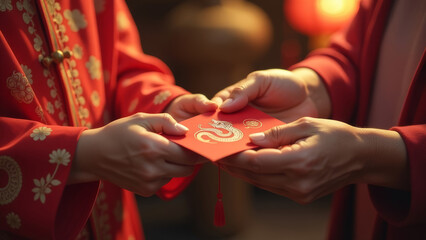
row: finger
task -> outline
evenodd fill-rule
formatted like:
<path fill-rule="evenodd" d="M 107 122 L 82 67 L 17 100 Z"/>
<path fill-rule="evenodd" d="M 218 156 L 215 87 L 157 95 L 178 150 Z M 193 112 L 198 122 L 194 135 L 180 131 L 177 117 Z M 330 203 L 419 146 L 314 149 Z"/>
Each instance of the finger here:
<path fill-rule="evenodd" d="M 210 111 L 214 111 L 217 109 L 218 105 L 217 103 L 210 100 L 204 95 L 202 94 L 195 94 L 183 99 L 182 102 L 182 107 L 185 112 L 194 113 L 192 114 L 204 113 Z"/>
<path fill-rule="evenodd" d="M 257 133 L 250 134 L 249 136 L 252 142 L 253 143 L 259 146 L 269 148 L 277 148 L 281 146 L 292 144 L 301 139 L 308 137 L 313 134 L 313 128 L 311 122 L 313 119 L 304 117 L 298 120 L 289 124 L 276 126 L 266 131 Z"/>
<path fill-rule="evenodd" d="M 146 130 L 157 133 L 164 133 L 170 135 L 184 135 L 188 131 L 187 127 L 179 123 L 168 113 L 154 114 L 139 113 L 135 115 L 139 125 L 145 128 Z"/>
<path fill-rule="evenodd" d="M 183 177 L 188 176 L 192 174 L 194 170 L 194 166 L 182 165 L 171 163 L 167 161 L 166 160 L 164 165 L 163 163 L 162 169 L 165 173 L 165 175 L 164 176 L 168 178 L 179 177 Z"/>
<path fill-rule="evenodd" d="M 239 82 L 239 84 L 234 87 L 230 93 L 229 96 L 219 107 L 222 111 L 227 112 L 233 112 L 241 109 L 247 105 L 251 100 L 258 98 L 262 94 L 261 89 L 261 82 L 256 80 L 256 79 L 251 77 L 246 79 Z"/>

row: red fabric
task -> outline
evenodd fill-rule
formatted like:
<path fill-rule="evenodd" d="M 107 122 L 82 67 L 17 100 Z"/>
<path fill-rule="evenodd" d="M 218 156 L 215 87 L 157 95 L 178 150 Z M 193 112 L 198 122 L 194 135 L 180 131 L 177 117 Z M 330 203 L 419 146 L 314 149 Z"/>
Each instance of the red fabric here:
<path fill-rule="evenodd" d="M 326 85 L 331 98 L 333 118 L 363 126 L 366 122 L 379 49 L 384 31 L 393 2 L 389 0 L 366 0 L 361 2 L 359 11 L 353 22 L 344 30 L 333 36 L 331 44 L 328 48 L 315 50 L 307 59 L 291 68 L 307 67 L 316 71 L 321 77 Z M 426 239 L 426 193 L 425 189 L 426 177 L 426 86 L 425 53 L 423 56 L 411 85 L 398 126 L 393 127 L 392 130 L 398 131 L 405 142 L 410 169 L 411 185 L 411 192 L 398 191 L 381 187 L 369 186 L 370 196 L 379 215 L 375 225 L 375 232 L 371 238 L 376 239 Z M 333 200 L 333 206 L 331 216 L 329 239 L 352 239 L 353 223 L 353 187 L 349 186 L 336 193 Z"/>
<path fill-rule="evenodd" d="M 112 120 L 138 112 L 159 113 L 175 98 L 188 92 L 174 85 L 174 80 L 168 67 L 159 60 L 142 52 L 136 27 L 123 0 L 87 1 L 79 0 L 47 1 L 43 0 L 31 1 L 19 0 L 0 4 L 0 61 L 2 65 L 0 72 L 0 164 L 0 238 L 18 239 L 22 237 L 34 239 L 120 239 L 143 239 L 143 233 L 133 195 L 107 182 L 66 185 L 79 135 L 87 128 L 101 127 Z M 73 51 L 72 57 L 46 68 L 40 63 L 41 59 L 50 55 L 54 50 Z M 175 196 L 187 186 L 193 176 L 176 180 L 159 192 L 161 196 L 165 195 L 169 198 Z"/>

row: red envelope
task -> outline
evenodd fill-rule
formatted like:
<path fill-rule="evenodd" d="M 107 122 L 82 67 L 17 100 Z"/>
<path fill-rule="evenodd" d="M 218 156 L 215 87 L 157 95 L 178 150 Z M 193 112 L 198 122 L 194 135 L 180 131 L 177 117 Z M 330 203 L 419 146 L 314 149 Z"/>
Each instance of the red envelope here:
<path fill-rule="evenodd" d="M 256 148 L 257 146 L 251 143 L 249 136 L 250 134 L 264 131 L 274 126 L 284 124 L 283 122 L 270 116 L 267 114 L 252 107 L 248 106 L 238 112 L 230 113 L 224 113 L 219 111 L 206 113 L 199 115 L 181 122 L 179 122 L 190 129 L 185 136 L 177 136 L 163 135 L 168 139 L 209 159 L 212 161 L 216 161 L 228 156 L 244 150 Z"/>

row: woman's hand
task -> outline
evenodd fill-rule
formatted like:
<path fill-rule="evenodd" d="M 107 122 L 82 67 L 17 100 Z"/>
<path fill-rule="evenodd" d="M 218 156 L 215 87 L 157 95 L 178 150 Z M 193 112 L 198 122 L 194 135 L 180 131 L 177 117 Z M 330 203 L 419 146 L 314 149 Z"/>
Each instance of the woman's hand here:
<path fill-rule="evenodd" d="M 353 183 L 364 183 L 400 189 L 409 189 L 408 166 L 405 154 L 405 145 L 397 132 L 377 129 L 367 129 L 357 128 L 338 121 L 305 117 L 291 123 L 273 128 L 264 132 L 250 135 L 252 142 L 264 148 L 259 150 L 248 150 L 229 158 L 220 161 L 220 165 L 231 174 L 264 189 L 287 197 L 299 203 L 308 203 L 337 190 L 345 185 Z"/>
<path fill-rule="evenodd" d="M 68 184 L 99 180 L 106 180 L 114 184 L 143 196 L 149 196 L 153 194 L 173 177 L 181 177 L 189 175 L 193 172 L 194 165 L 205 162 L 201 158 L 170 141 L 157 133 L 165 133 L 171 135 L 185 135 L 187 128 L 178 123 L 168 114 L 151 114 L 139 113 L 128 117 L 117 120 L 101 128 L 84 131 L 78 141 L 76 157 L 73 162 Z"/>

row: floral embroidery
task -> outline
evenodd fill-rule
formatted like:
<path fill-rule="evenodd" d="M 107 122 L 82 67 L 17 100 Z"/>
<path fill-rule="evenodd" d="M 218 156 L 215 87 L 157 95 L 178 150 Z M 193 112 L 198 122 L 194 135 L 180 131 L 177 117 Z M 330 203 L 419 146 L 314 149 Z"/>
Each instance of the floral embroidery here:
<path fill-rule="evenodd" d="M 109 240 L 112 239 L 111 231 L 111 227 L 109 223 L 110 221 L 109 215 L 107 214 L 109 207 L 107 200 L 106 201 L 107 196 L 104 189 L 103 182 L 101 182 L 101 183 L 98 196 L 96 200 L 95 206 L 93 209 L 92 213 L 96 216 L 95 219 L 95 227 L 96 235 L 101 239 Z"/>
<path fill-rule="evenodd" d="M 71 11 L 67 9 L 67 10 L 64 11 L 64 16 L 68 21 L 68 25 L 69 25 L 71 30 L 75 32 L 79 31 L 79 30 L 87 27 L 87 21 L 85 20 L 85 16 L 77 9 L 75 9 Z"/>
<path fill-rule="evenodd" d="M 16 6 L 18 10 L 23 12 L 22 14 L 23 20 L 28 26 L 28 32 L 33 40 L 33 46 L 36 51 L 39 52 L 39 60 L 48 54 L 46 52 L 43 48 L 43 42 L 42 38 L 38 35 L 33 18 L 35 11 L 33 6 L 34 2 L 27 0 L 16 1 Z M 43 74 L 47 81 L 47 86 L 51 89 L 57 90 L 54 80 L 54 74 L 50 73 L 51 69 L 44 69 Z M 59 104 L 60 108 L 58 108 L 58 115 L 60 119 L 64 125 L 68 125 L 65 112 L 63 106 L 63 104 Z M 30 84 L 32 84 L 32 80 L 31 69 L 25 69 L 26 65 L 21 65 L 26 76 Z M 35 109 L 36 113 L 40 117 L 43 122 L 45 122 L 45 119 L 43 111 L 44 110 L 39 107 Z M 60 9 L 60 5 L 51 1 L 53 0 L 48 0 L 49 6 L 52 8 Z M 51 106 L 53 104 L 47 104 L 44 106 L 49 106 L 48 113 L 52 114 L 55 112 Z M 61 20 L 61 16 L 56 16 L 53 21 Z M 62 101 L 59 97 L 55 96 L 56 99 L 52 99 L 55 101 Z"/>
<path fill-rule="evenodd" d="M 90 61 L 86 62 L 86 68 L 87 68 L 90 75 L 91 79 L 100 79 L 101 75 L 101 64 L 99 60 L 95 57 L 94 56 L 90 56 L 89 60 Z"/>
<path fill-rule="evenodd" d="M 104 11 L 105 9 L 105 0 L 95 0 L 94 3 L 96 13 L 100 13 Z"/>
<path fill-rule="evenodd" d="M 5 12 L 6 10 L 11 11 L 13 9 L 11 4 L 11 0 L 0 0 L 0 10 L 1 12 Z"/>
<path fill-rule="evenodd" d="M 116 19 L 118 28 L 119 32 L 120 31 L 126 30 L 130 26 L 130 22 L 128 18 L 124 12 L 118 12 L 117 15 Z"/>
<path fill-rule="evenodd" d="M 156 105 L 163 103 L 170 95 L 171 97 L 171 95 L 170 91 L 167 90 L 165 91 L 160 92 L 157 96 L 155 96 L 153 103 Z"/>
<path fill-rule="evenodd" d="M 5 187 L 0 188 L 0 205 L 5 205 L 13 201 L 17 197 L 20 192 L 22 185 L 22 173 L 18 163 L 10 157 L 6 156 L 0 156 L 0 170 L 6 171 L 8 178 L 6 184 L 1 185 Z"/>
<path fill-rule="evenodd" d="M 7 84 L 7 86 L 10 90 L 13 97 L 14 96 L 18 101 L 19 102 L 23 102 L 28 104 L 32 102 L 34 97 L 34 93 L 28 80 L 22 73 L 18 72 L 13 72 L 13 74 L 6 80 Z"/>
<path fill-rule="evenodd" d="M 14 212 L 10 212 L 6 217 L 6 220 L 10 228 L 15 229 L 19 229 L 21 225 L 21 220 L 19 216 L 15 213 Z"/>
<path fill-rule="evenodd" d="M 73 56 L 78 59 L 81 59 L 83 56 L 83 50 L 81 46 L 77 44 L 75 44 L 72 51 L 73 52 Z"/>
<path fill-rule="evenodd" d="M 32 70 L 26 65 L 21 64 L 21 67 L 25 75 L 25 76 L 28 80 L 30 84 L 33 84 L 32 75 Z"/>
<path fill-rule="evenodd" d="M 59 149 L 57 150 L 52 152 L 49 156 L 50 158 L 49 162 L 52 163 L 63 164 L 61 165 L 67 166 L 70 161 L 70 154 L 64 149 Z"/>
<path fill-rule="evenodd" d="M 43 177 L 39 179 L 33 179 L 35 187 L 31 191 L 36 194 L 34 196 L 34 201 L 40 200 L 43 205 L 46 201 L 46 195 L 52 192 L 51 187 L 60 185 L 61 183 L 60 181 L 54 178 L 58 170 L 60 165 L 68 166 L 68 164 L 70 161 L 70 154 L 64 149 L 58 149 L 53 151 L 49 154 L 50 160 L 49 158 L 49 163 L 56 164 L 56 167 L 52 175 L 49 173 L 47 174 L 46 179 Z"/>
<path fill-rule="evenodd" d="M 52 131 L 52 129 L 44 126 L 34 129 L 33 131 L 30 135 L 30 137 L 32 137 L 34 141 L 39 141 L 37 140 L 43 141 Z"/>
<path fill-rule="evenodd" d="M 55 111 L 54 108 L 53 104 L 49 101 L 49 102 L 46 103 L 46 108 L 48 113 L 52 115 L 53 115 Z"/>
<path fill-rule="evenodd" d="M 100 104 L 100 97 L 98 92 L 97 91 L 93 91 L 91 95 L 91 99 L 92 103 L 95 107 L 98 107 Z"/>

